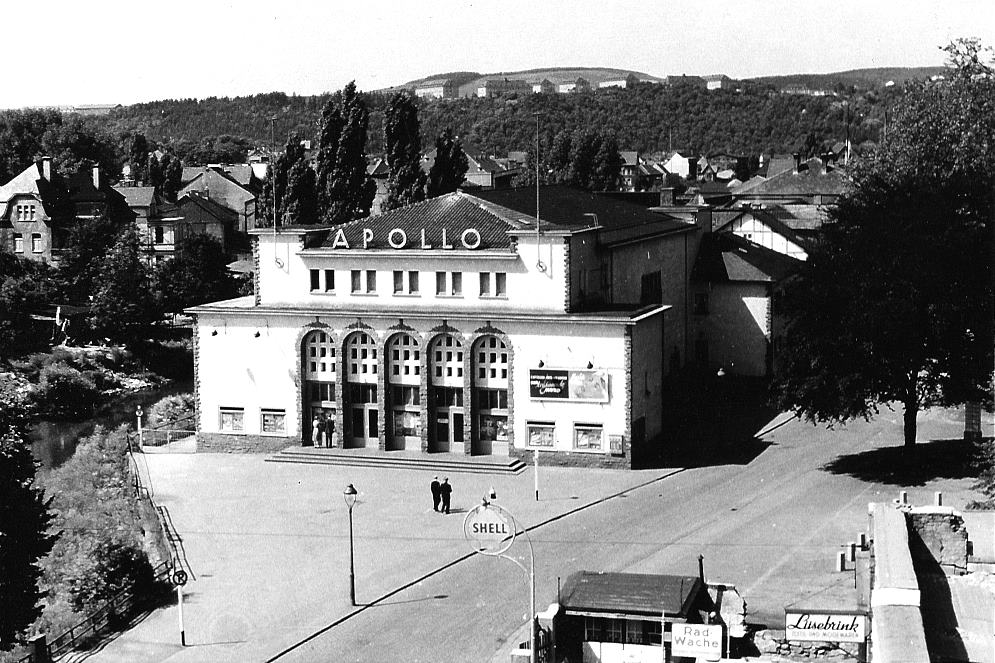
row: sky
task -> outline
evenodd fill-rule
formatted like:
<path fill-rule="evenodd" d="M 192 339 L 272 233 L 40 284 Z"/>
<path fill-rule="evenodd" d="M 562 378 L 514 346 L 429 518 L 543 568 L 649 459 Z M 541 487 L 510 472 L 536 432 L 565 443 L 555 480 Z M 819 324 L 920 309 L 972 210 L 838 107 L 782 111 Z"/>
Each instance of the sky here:
<path fill-rule="evenodd" d="M 995 47 L 995 1 L 983 0 L 747 0 L 695 3 L 660 0 L 641 2 L 605 0 L 505 0 L 485 2 L 446 0 L 382 0 L 378 2 L 327 0 L 170 0 L 154 2 L 107 0 L 52 0 L 39 4 L 19 2 L 3 7 L 3 51 L 7 65 L 0 74 L 0 108 L 113 103 L 128 104 L 159 99 L 243 95 L 274 91 L 305 95 L 337 90 L 353 79 L 361 90 L 374 90 L 447 71 L 503 72 L 543 67 L 593 66 L 629 69 L 657 76 L 725 73 L 733 78 L 796 73 L 821 73 L 880 66 L 927 66 L 944 64 L 939 47 L 959 37 L 975 37 Z"/>

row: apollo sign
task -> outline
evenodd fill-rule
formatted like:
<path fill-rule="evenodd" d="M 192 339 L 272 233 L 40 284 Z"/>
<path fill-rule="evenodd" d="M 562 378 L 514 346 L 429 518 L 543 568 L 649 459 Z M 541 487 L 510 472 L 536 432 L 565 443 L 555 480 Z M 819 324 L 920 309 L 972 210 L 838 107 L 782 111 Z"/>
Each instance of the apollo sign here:
<path fill-rule="evenodd" d="M 453 249 L 457 246 L 452 242 L 458 242 L 461 248 L 469 250 L 478 249 L 483 241 L 480 232 L 474 228 L 468 228 L 459 233 L 458 239 L 450 236 L 447 228 L 441 228 L 441 242 L 435 245 L 427 241 L 426 228 L 421 228 L 417 236 L 409 237 L 407 231 L 401 228 L 395 228 L 387 232 L 385 237 L 388 245 L 392 248 L 397 250 L 411 248 L 426 250 L 435 248 L 446 249 Z M 331 245 L 331 249 L 353 249 L 343 227 L 335 231 Z M 378 240 L 382 244 L 384 236 L 378 237 L 372 228 L 361 228 L 361 248 L 367 249 Z"/>
<path fill-rule="evenodd" d="M 489 555 L 499 555 L 506 551 L 513 544 L 516 534 L 514 519 L 502 508 L 491 504 L 482 504 L 469 511 L 464 521 L 464 536 L 476 552 Z"/>

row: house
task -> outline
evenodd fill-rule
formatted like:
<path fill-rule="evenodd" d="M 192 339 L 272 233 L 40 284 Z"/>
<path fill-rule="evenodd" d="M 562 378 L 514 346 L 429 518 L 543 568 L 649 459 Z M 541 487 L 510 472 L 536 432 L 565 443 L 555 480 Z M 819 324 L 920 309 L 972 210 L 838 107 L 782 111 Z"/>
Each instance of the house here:
<path fill-rule="evenodd" d="M 685 75 L 677 76 L 670 75 L 662 78 L 661 82 L 666 85 L 676 86 L 677 85 L 691 85 L 697 87 L 706 88 L 707 86 L 706 82 L 702 77 Z"/>
<path fill-rule="evenodd" d="M 590 92 L 592 88 L 590 82 L 586 79 L 582 77 L 578 77 L 577 80 L 561 83 L 557 86 L 557 93 L 568 93 L 575 92 L 579 93 L 584 92 Z"/>
<path fill-rule="evenodd" d="M 729 89 L 735 81 L 723 74 L 706 75 L 702 77 L 705 82 L 706 90 Z"/>
<path fill-rule="evenodd" d="M 185 184 L 178 193 L 178 198 L 195 191 L 236 213 L 238 217 L 238 223 L 234 230 L 243 234 L 256 227 L 257 214 L 257 196 L 261 194 L 261 184 L 250 167 L 236 170 L 246 183 L 241 183 L 226 167 L 216 166 L 204 167 Z"/>
<path fill-rule="evenodd" d="M 635 75 L 631 73 L 622 79 L 606 80 L 598 83 L 598 89 L 619 88 L 625 89 L 626 88 L 630 88 L 639 83 L 639 79 Z"/>
<path fill-rule="evenodd" d="M 708 633 L 710 641 L 717 641 L 718 647 L 714 657 L 701 657 L 716 661 L 724 648 L 723 627 L 718 620 L 709 628 L 716 607 L 709 593 L 709 588 L 700 577 L 654 574 L 579 571 L 568 577 L 558 595 L 558 601 L 540 619 L 549 621 L 551 628 L 550 640 L 556 644 L 552 661 L 583 661 L 587 663 L 617 663 L 623 661 L 670 661 L 681 654 L 682 633 L 689 630 L 697 634 L 696 640 L 702 640 L 701 634 Z"/>
<path fill-rule="evenodd" d="M 471 155 L 464 150 L 464 154 L 467 158 L 468 168 L 461 186 L 466 188 L 483 189 L 507 188 L 512 186 L 516 177 L 521 173 L 521 167 L 511 161 L 483 155 Z M 421 157 L 421 166 L 426 175 L 430 172 L 435 160 L 436 150 L 433 148 Z"/>
<path fill-rule="evenodd" d="M 532 88 L 525 80 L 511 79 L 503 78 L 505 79 L 486 79 L 477 89 L 477 97 L 484 98 L 489 98 L 511 94 L 524 94 L 532 92 Z"/>
<path fill-rule="evenodd" d="M 162 204 L 155 192 L 155 188 L 150 186 L 137 186 L 133 185 L 117 185 L 115 189 L 124 197 L 127 204 L 135 216 L 135 224 L 142 244 L 145 248 L 149 263 L 154 265 L 155 261 L 152 251 L 148 248 L 153 244 L 155 234 L 153 227 L 160 217 L 160 208 Z"/>
<path fill-rule="evenodd" d="M 740 207 L 713 211 L 713 223 L 714 233 L 731 233 L 764 248 L 778 252 L 798 260 L 807 260 L 808 250 L 815 238 L 798 232 L 783 220 L 785 215 L 776 214 L 774 210 L 755 207 L 749 203 L 745 203 Z"/>
<path fill-rule="evenodd" d="M 803 162 L 797 152 L 793 157 L 793 164 L 791 169 L 768 175 L 765 180 L 737 187 L 734 193 L 735 202 L 771 205 L 802 204 L 822 206 L 833 204 L 843 192 L 844 181 L 840 170 L 828 164 L 822 159 L 815 157 Z"/>
<path fill-rule="evenodd" d="M 552 94 L 557 92 L 557 86 L 547 78 L 545 78 L 540 82 L 532 85 L 532 89 L 533 93 Z"/>
<path fill-rule="evenodd" d="M 339 226 L 288 226 L 250 231 L 257 268 L 255 295 L 193 307 L 196 387 L 199 398 L 198 449 L 274 449 L 311 442 L 310 425 L 316 417 L 327 421 L 334 441 L 346 449 L 406 450 L 417 453 L 519 457 L 540 453 L 544 462 L 629 468 L 638 456 L 668 442 L 659 405 L 664 376 L 684 355 L 685 303 L 697 228 L 679 219 L 565 187 L 543 187 L 537 212 L 534 187 L 470 192 L 456 192 Z"/>
<path fill-rule="evenodd" d="M 81 220 L 93 219 L 106 216 L 122 227 L 129 223 L 134 223 L 136 215 L 129 206 L 126 198 L 110 184 L 109 180 L 101 174 L 99 166 L 94 164 L 83 168 L 68 179 L 68 198 L 73 207 L 76 219 Z"/>
<path fill-rule="evenodd" d="M 639 171 L 640 162 L 639 153 L 635 151 L 620 151 L 621 164 L 619 168 L 620 182 L 620 190 L 631 192 L 641 190 L 640 184 Z"/>
<path fill-rule="evenodd" d="M 420 98 L 439 99 L 450 99 L 458 97 L 459 87 L 456 82 L 450 79 L 434 79 L 423 82 L 415 87 L 415 95 Z"/>
<path fill-rule="evenodd" d="M 673 151 L 667 155 L 662 164 L 668 173 L 676 174 L 685 179 L 695 179 L 697 176 L 697 159 L 688 152 Z"/>
<path fill-rule="evenodd" d="M 69 229 L 74 220 L 74 209 L 68 198 L 68 185 L 64 178 L 53 172 L 51 158 L 43 157 L 26 168 L 22 172 L 0 187 L 0 249 L 22 257 L 43 262 L 56 262 L 64 249 Z"/>
<path fill-rule="evenodd" d="M 764 247 L 733 232 L 704 232 L 691 276 L 694 326 L 695 362 L 713 370 L 721 367 L 726 374 L 754 377 L 767 377 L 773 372 L 776 350 L 775 341 L 783 326 L 774 304 L 776 291 L 786 278 L 797 272 L 801 261 L 786 254 Z"/>
<path fill-rule="evenodd" d="M 219 242 L 226 254 L 231 255 L 238 253 L 248 254 L 248 245 L 240 246 L 236 227 L 240 220 L 238 213 L 226 206 L 202 193 L 195 190 L 191 190 L 178 198 L 176 205 L 182 218 L 181 222 L 182 232 L 178 240 L 193 234 L 209 235 Z"/>

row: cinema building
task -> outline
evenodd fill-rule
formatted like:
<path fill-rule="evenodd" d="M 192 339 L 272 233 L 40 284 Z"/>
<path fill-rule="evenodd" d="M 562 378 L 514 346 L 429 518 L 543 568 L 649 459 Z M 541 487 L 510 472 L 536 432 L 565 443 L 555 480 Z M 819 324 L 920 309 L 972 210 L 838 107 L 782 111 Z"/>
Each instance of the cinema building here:
<path fill-rule="evenodd" d="M 696 248 L 696 224 L 642 208 L 561 187 L 543 188 L 538 223 L 534 188 L 451 194 L 336 227 L 287 227 L 252 230 L 256 295 L 193 307 L 199 449 L 241 449 L 267 451 L 311 442 L 313 422 L 320 421 L 336 447 L 457 454 L 515 456 L 537 449 L 551 462 L 629 467 L 634 456 L 667 442 L 661 414 L 663 377 L 686 360 L 688 340 L 688 283 Z"/>

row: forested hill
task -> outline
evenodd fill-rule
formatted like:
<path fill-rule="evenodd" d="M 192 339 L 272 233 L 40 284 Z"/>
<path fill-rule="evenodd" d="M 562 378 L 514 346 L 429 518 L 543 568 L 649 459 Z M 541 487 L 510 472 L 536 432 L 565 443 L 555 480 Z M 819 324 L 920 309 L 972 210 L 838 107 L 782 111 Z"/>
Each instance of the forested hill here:
<path fill-rule="evenodd" d="M 491 99 L 418 100 L 424 145 L 443 129 L 451 126 L 469 150 L 498 155 L 527 148 L 535 140 L 536 112 L 540 113 L 541 132 L 550 136 L 565 128 L 615 132 L 622 150 L 663 151 L 671 148 L 708 152 L 756 153 L 762 151 L 788 152 L 798 150 L 811 153 L 844 138 L 849 116 L 851 139 L 858 144 L 866 140 L 879 141 L 886 107 L 895 104 L 903 93 L 901 85 L 858 92 L 850 90 L 847 97 L 816 97 L 782 93 L 772 86 L 743 82 L 738 90 L 706 90 L 688 85 L 639 84 L 628 89 L 614 88 L 579 94 L 530 94 Z M 222 135 L 245 137 L 247 144 L 271 145 L 271 117 L 275 117 L 274 125 L 275 143 L 281 146 L 291 129 L 300 129 L 305 136 L 316 137 L 317 122 L 329 95 L 299 96 L 271 93 L 248 97 L 169 100 L 126 106 L 99 120 L 120 137 L 138 131 L 155 141 L 173 145 L 181 156 L 198 143 Z M 388 97 L 384 92 L 366 95 L 371 109 L 368 153 L 382 151 L 382 109 Z"/>
<path fill-rule="evenodd" d="M 898 85 L 914 79 L 922 80 L 945 73 L 946 68 L 941 66 L 932 67 L 890 67 L 858 69 L 824 74 L 799 74 L 759 77 L 750 80 L 757 83 L 769 84 L 779 89 L 788 86 L 803 86 L 810 89 L 835 91 L 844 88 L 868 89 L 883 86 L 890 81 Z"/>

